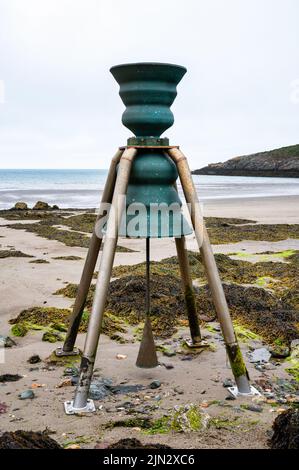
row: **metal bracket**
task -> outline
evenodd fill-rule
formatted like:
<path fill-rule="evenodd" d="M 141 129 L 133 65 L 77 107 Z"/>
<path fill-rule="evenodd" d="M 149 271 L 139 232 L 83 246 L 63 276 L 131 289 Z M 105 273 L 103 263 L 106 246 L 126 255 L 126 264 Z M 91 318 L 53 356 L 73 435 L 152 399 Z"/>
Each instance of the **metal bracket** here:
<path fill-rule="evenodd" d="M 254 386 L 250 386 L 250 392 L 246 393 L 239 392 L 237 385 L 232 387 L 228 387 L 227 389 L 232 396 L 236 398 L 239 397 L 244 397 L 249 396 L 247 397 L 254 396 L 262 396 L 262 395 Z"/>
<path fill-rule="evenodd" d="M 209 344 L 208 342 L 203 340 L 199 342 L 195 343 L 192 342 L 192 340 L 186 340 L 185 343 L 188 348 L 193 349 L 198 349 L 209 348 Z"/>
<path fill-rule="evenodd" d="M 68 416 L 69 415 L 84 413 L 89 413 L 96 412 L 95 404 L 94 404 L 93 400 L 89 399 L 88 399 L 85 407 L 81 408 L 75 408 L 74 405 L 74 401 L 68 401 L 64 402 L 64 406 L 65 412 Z"/>
<path fill-rule="evenodd" d="M 64 352 L 63 347 L 58 347 L 55 351 L 55 355 L 59 357 L 68 356 L 75 356 L 80 355 L 80 350 L 76 347 L 74 347 L 72 351 L 65 351 Z"/>

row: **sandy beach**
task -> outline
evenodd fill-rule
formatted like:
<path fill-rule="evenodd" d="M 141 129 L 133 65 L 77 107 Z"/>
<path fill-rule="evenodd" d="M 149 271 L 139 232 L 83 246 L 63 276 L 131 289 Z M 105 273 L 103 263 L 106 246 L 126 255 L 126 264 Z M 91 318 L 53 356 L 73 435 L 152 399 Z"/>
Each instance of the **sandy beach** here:
<path fill-rule="evenodd" d="M 123 335 L 124 343 L 112 340 L 106 334 L 101 335 L 96 364 L 95 378 L 110 378 L 114 384 L 142 385 L 143 389 L 127 394 L 112 394 L 96 402 L 97 413 L 86 416 L 65 416 L 62 402 L 73 398 L 75 386 L 59 386 L 65 378 L 64 373 L 65 366 L 52 364 L 46 361 L 61 341 L 54 343 L 42 341 L 43 330 L 30 331 L 23 337 L 12 336 L 10 320 L 18 316 L 21 311 L 35 306 L 44 307 L 70 308 L 75 300 L 53 293 L 70 283 L 78 284 L 87 251 L 83 246 L 68 246 L 60 241 L 47 239 L 32 232 L 9 227 L 16 223 L 39 223 L 35 220 L 8 220 L 3 213 L 0 219 L 0 250 L 18 250 L 31 257 L 8 256 L 0 259 L 0 335 L 9 336 L 16 342 L 16 346 L 4 349 L 4 361 L 0 366 L 1 374 L 18 374 L 23 377 L 15 382 L 0 382 L 0 402 L 5 404 L 5 411 L 1 415 L 1 431 L 48 429 L 54 439 L 64 446 L 103 447 L 124 437 L 133 437 L 144 443 L 156 442 L 182 448 L 267 448 L 274 418 L 284 409 L 297 393 L 293 376 L 286 371 L 289 362 L 272 358 L 264 369 L 249 361 L 249 350 L 265 346 L 267 342 L 261 337 L 239 338 L 252 382 L 261 389 L 273 391 L 273 395 L 230 401 L 223 381 L 232 378 L 217 321 L 202 322 L 202 331 L 208 342 L 214 345 L 212 349 L 195 356 L 177 353 L 170 357 L 159 351 L 160 367 L 148 370 L 138 369 L 135 365 L 139 344 L 131 324 Z M 204 203 L 203 212 L 205 217 L 248 219 L 257 225 L 278 224 L 299 224 L 299 196 L 282 197 L 209 200 Z M 238 241 L 212 244 L 214 252 L 230 255 L 231 259 L 258 262 L 266 260 L 281 264 L 290 262 L 284 252 L 296 253 L 299 249 L 299 239 L 287 235 L 280 240 L 264 239 L 242 239 Z M 158 419 L 178 405 L 182 406 L 194 403 L 212 424 L 199 431 L 148 433 L 140 424 L 141 418 Z M 116 253 L 114 266 L 127 266 L 145 262 L 145 240 L 121 239 L 118 244 L 133 251 Z M 176 255 L 174 240 L 152 240 L 152 259 L 157 262 Z M 174 335 L 166 339 L 157 338 L 156 344 L 173 348 L 189 337 L 188 327 L 180 322 Z M 278 400 L 274 390 L 278 379 L 292 384 L 289 401 Z M 18 394 L 32 388 L 36 396 L 33 400 L 19 400 Z M 187 240 L 189 250 L 197 251 L 194 235 Z M 34 365 L 26 362 L 34 354 L 39 355 L 42 361 Z M 83 350 L 85 334 L 79 333 L 77 344 Z M 124 424 L 127 419 L 137 417 L 135 425 Z M 78 257 L 74 260 L 54 259 L 67 256 Z M 154 390 L 150 385 L 155 380 L 160 385 Z M 123 425 L 112 425 L 117 421 L 124 421 Z M 117 359 L 117 354 L 123 355 L 124 359 Z M 47 262 L 31 263 L 41 259 Z"/>

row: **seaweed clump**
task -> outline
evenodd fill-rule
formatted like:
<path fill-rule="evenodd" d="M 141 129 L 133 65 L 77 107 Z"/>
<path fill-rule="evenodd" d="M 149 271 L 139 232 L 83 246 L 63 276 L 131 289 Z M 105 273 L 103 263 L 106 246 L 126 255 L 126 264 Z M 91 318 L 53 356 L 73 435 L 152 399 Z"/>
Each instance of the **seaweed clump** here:
<path fill-rule="evenodd" d="M 224 289 L 232 317 L 241 326 L 248 328 L 257 335 L 272 343 L 279 338 L 284 343 L 288 343 L 297 338 L 299 333 L 298 329 L 299 313 L 289 304 L 264 289 L 256 287 L 248 287 L 232 283 L 224 285 Z M 151 317 L 153 331 L 156 337 L 166 338 L 171 336 L 176 332 L 176 328 L 182 319 L 186 318 L 185 302 L 180 279 L 172 275 L 162 275 L 153 273 L 151 283 L 151 298 L 152 302 Z M 136 325 L 145 318 L 145 305 L 146 281 L 144 276 L 136 275 L 122 277 L 111 282 L 106 308 L 106 312 L 122 318 L 132 325 Z M 216 318 L 216 313 L 208 285 L 195 288 L 195 295 L 197 310 L 200 320 L 211 321 Z M 75 298 L 77 288 L 76 284 L 70 284 L 55 293 Z M 91 286 L 87 299 L 86 308 L 91 309 L 95 286 Z"/>
<path fill-rule="evenodd" d="M 14 432 L 4 432 L 0 437 L 0 449 L 63 449 L 56 441 L 49 437 L 46 432 L 38 432 L 18 430 Z"/>
<path fill-rule="evenodd" d="M 111 444 L 106 448 L 109 449 L 171 449 L 171 447 L 165 444 L 154 443 L 150 443 L 142 444 L 138 439 L 134 438 L 125 438 Z"/>
<path fill-rule="evenodd" d="M 288 409 L 277 416 L 273 424 L 273 429 L 274 433 L 270 441 L 270 447 L 273 449 L 299 449 L 299 409 Z"/>
<path fill-rule="evenodd" d="M 32 258 L 33 256 L 26 254 L 18 250 L 0 250 L 0 259 L 11 257 L 21 257 Z"/>
<path fill-rule="evenodd" d="M 24 310 L 15 318 L 10 320 L 10 324 L 13 324 L 12 333 L 18 336 L 24 336 L 30 330 L 44 330 L 43 340 L 52 342 L 64 340 L 60 332 L 66 332 L 70 314 L 70 310 L 53 307 L 32 307 L 32 308 Z M 125 333 L 126 329 L 122 321 L 111 313 L 107 313 L 103 320 L 102 332 L 110 337 L 115 336 L 116 332 Z M 89 319 L 89 312 L 85 310 L 83 313 L 79 329 L 80 332 L 86 332 Z M 18 332 L 22 332 L 24 334 L 19 334 Z"/>

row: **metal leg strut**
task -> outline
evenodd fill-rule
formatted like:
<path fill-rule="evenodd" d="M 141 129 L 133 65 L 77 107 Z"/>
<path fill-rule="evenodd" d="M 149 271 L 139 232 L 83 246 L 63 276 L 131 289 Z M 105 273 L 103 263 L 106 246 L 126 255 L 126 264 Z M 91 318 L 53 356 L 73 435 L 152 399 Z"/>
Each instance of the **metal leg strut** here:
<path fill-rule="evenodd" d="M 80 281 L 72 314 L 69 320 L 69 325 L 63 347 L 56 348 L 56 356 L 69 356 L 78 354 L 79 350 L 74 348 L 84 308 L 89 289 L 101 246 L 102 244 L 102 238 L 97 235 L 95 231 L 97 222 L 103 217 L 103 204 L 111 203 L 116 179 L 116 167 L 120 160 L 123 150 L 118 150 L 112 160 L 106 182 L 102 197 L 101 205 L 90 242 L 89 247 Z"/>
<path fill-rule="evenodd" d="M 138 150 L 131 148 L 127 148 L 122 155 L 119 165 L 110 214 L 108 220 L 107 229 L 103 251 L 101 258 L 97 282 L 85 343 L 83 355 L 81 361 L 79 380 L 75 393 L 74 401 L 65 402 L 65 410 L 67 414 L 72 414 L 80 412 L 89 412 L 96 411 L 92 400 L 88 399 L 88 395 L 92 376 L 98 343 L 111 275 L 117 242 L 119 226 L 123 215 L 123 210 L 120 206 L 120 200 L 126 194 L 132 163 Z"/>
<path fill-rule="evenodd" d="M 219 274 L 207 232 L 201 214 L 199 202 L 187 160 L 183 153 L 177 148 L 168 149 L 168 153 L 177 166 L 181 182 L 190 213 L 195 234 L 206 271 L 210 289 L 226 346 L 226 350 L 228 355 L 233 374 L 237 385 L 237 389 L 231 389 L 230 393 L 241 395 L 250 395 L 258 393 L 254 388 L 250 386 L 248 373 L 243 358 L 234 330 L 233 326 Z"/>

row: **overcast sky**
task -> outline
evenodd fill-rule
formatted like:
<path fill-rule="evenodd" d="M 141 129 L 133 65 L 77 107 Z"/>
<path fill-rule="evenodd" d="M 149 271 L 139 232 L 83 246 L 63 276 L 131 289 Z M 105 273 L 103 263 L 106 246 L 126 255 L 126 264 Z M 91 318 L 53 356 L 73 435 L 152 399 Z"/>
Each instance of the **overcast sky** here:
<path fill-rule="evenodd" d="M 118 95 L 118 86 L 109 71 L 110 66 L 120 63 L 142 61 L 170 62 L 186 66 L 188 71 L 178 88 L 178 95 L 172 109 L 175 115 L 175 125 L 164 134 L 171 138 L 171 144 L 179 144 L 189 158 L 192 168 L 198 168 L 210 162 L 222 161 L 233 156 L 299 143 L 299 0 L 293 0 L 7 0 L 0 0 L 0 168 L 107 168 L 117 146 L 125 144 L 130 132 L 121 125 L 121 117 L 124 107 Z"/>

